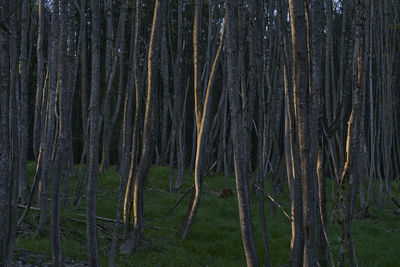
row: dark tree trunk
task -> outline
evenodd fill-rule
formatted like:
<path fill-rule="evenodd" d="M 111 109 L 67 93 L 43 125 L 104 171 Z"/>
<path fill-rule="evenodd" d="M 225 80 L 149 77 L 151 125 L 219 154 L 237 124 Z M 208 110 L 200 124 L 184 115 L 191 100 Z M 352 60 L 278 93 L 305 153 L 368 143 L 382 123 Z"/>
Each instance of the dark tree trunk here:
<path fill-rule="evenodd" d="M 33 139 L 33 150 L 35 158 L 38 159 L 39 154 L 40 138 L 40 134 L 42 125 L 41 124 L 42 100 L 42 96 L 44 88 L 45 69 L 44 68 L 44 29 L 45 25 L 44 6 L 43 0 L 40 0 L 38 4 L 38 25 L 37 52 L 37 84 L 36 89 L 35 112 L 34 118 Z"/>
<path fill-rule="evenodd" d="M 28 37 L 29 31 L 30 7 L 29 1 L 25 0 L 21 2 L 21 35 L 20 58 L 19 64 L 20 66 L 20 78 L 21 76 L 20 87 L 19 112 L 20 113 L 19 124 L 20 134 L 19 157 L 19 198 L 25 203 L 29 195 L 28 180 L 26 173 L 26 168 L 28 148 L 28 129 L 29 125 L 28 110 L 28 102 L 29 72 L 28 57 L 29 41 Z"/>
<path fill-rule="evenodd" d="M 8 195 L 10 154 L 10 146 L 9 142 L 10 138 L 9 111 L 10 62 L 9 46 L 10 32 L 2 28 L 0 31 L 0 87 L 0 134 L 0 212 L 3 216 L 0 216 L 0 266 L 7 266 L 7 258 L 9 250 L 8 241 L 8 221 L 9 217 L 8 206 L 9 206 Z M 9 14 L 10 8 L 8 0 L 1 1 L 0 20 L 3 23 L 9 23 L 10 19 Z"/>
<path fill-rule="evenodd" d="M 46 125 L 44 135 L 44 139 L 41 143 L 43 154 L 43 162 L 39 184 L 39 206 L 41 210 L 39 220 L 38 229 L 39 233 L 44 231 L 47 223 L 48 211 L 48 192 L 50 172 L 52 163 L 52 158 L 53 144 L 55 132 L 55 104 L 57 85 L 57 65 L 59 30 L 59 5 L 58 1 L 54 1 L 53 10 L 51 20 L 49 55 L 49 62 L 48 66 L 50 79 L 49 88 L 46 101 L 46 112 L 42 112 L 45 119 L 45 123 Z"/>
<path fill-rule="evenodd" d="M 237 1 L 227 0 L 225 2 L 226 7 L 227 39 L 228 78 L 229 98 L 231 118 L 232 122 L 233 146 L 236 184 L 242 239 L 248 266 L 259 266 L 259 261 L 253 237 L 250 210 L 250 203 L 248 185 L 248 172 L 245 145 L 245 132 L 244 123 L 242 115 L 242 108 L 240 102 L 240 89 L 238 64 L 237 29 L 237 20 L 235 14 L 235 10 L 237 10 Z"/>
<path fill-rule="evenodd" d="M 67 157 L 66 150 L 67 152 L 66 145 L 69 125 L 68 127 L 68 98 L 70 89 L 68 86 L 67 71 L 65 67 L 67 63 L 66 50 L 62 48 L 67 47 L 68 15 L 67 0 L 60 0 L 60 32 L 57 71 L 57 96 L 58 130 L 57 128 L 58 135 L 56 140 L 55 149 L 56 154 L 52 180 L 51 205 L 51 230 L 52 252 L 52 262 L 53 266 L 62 266 L 63 264 L 61 250 L 60 225 L 60 185 L 62 176 L 64 175 L 66 170 L 65 166 Z"/>
<path fill-rule="evenodd" d="M 91 89 L 89 115 L 89 157 L 88 174 L 87 201 L 87 232 L 88 248 L 89 266 L 99 266 L 99 260 L 97 242 L 96 207 L 96 197 L 98 173 L 99 172 L 98 163 L 98 157 L 99 128 L 99 102 L 100 80 L 100 35 L 101 31 L 100 26 L 100 19 L 101 13 L 99 0 L 91 0 L 92 15 L 91 24 L 92 56 L 91 63 L 92 67 L 91 80 Z"/>

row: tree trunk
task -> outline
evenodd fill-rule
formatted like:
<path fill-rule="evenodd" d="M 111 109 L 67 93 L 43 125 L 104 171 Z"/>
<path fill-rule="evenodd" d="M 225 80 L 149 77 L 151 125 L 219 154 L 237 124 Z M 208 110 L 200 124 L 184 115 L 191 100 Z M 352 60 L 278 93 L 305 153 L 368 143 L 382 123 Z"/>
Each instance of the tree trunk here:
<path fill-rule="evenodd" d="M 51 166 L 52 164 L 52 158 L 53 144 L 55 132 L 55 104 L 57 85 L 57 65 L 59 30 L 59 5 L 58 1 L 54 1 L 53 10 L 51 20 L 50 38 L 49 57 L 49 63 L 48 65 L 50 80 L 46 103 L 46 112 L 42 112 L 46 122 L 44 142 L 42 143 L 43 157 L 42 173 L 40 177 L 39 186 L 39 206 L 41 210 L 39 219 L 38 230 L 39 232 L 43 232 L 47 224 L 48 210 L 48 186 Z"/>
<path fill-rule="evenodd" d="M 28 180 L 26 173 L 26 168 L 28 148 L 28 129 L 29 125 L 28 110 L 28 89 L 29 85 L 28 82 L 29 76 L 28 53 L 29 42 L 28 35 L 29 31 L 30 5 L 28 1 L 24 0 L 21 4 L 21 36 L 20 59 L 19 66 L 20 64 L 20 75 L 21 79 L 20 84 L 20 96 L 19 103 L 20 117 L 19 121 L 20 129 L 19 163 L 19 198 L 25 203 L 29 195 Z"/>
<path fill-rule="evenodd" d="M 9 100 L 10 70 L 10 62 L 9 47 L 10 33 L 1 28 L 0 33 L 0 73 L 1 77 L 0 82 L 0 104 L 1 102 L 0 109 L 0 212 L 3 216 L 0 216 L 0 266 L 7 266 L 7 258 L 9 250 L 8 241 L 8 222 L 9 216 L 8 207 L 9 205 L 8 196 L 10 153 L 10 146 L 9 142 L 10 138 L 9 111 Z M 9 13 L 9 0 L 3 0 L 1 3 L 2 7 L 0 11 L 0 21 L 8 24 L 10 20 Z"/>
<path fill-rule="evenodd" d="M 39 153 L 40 139 L 41 119 L 40 113 L 42 112 L 41 107 L 43 87 L 44 87 L 44 78 L 45 73 L 44 64 L 44 29 L 45 25 L 44 6 L 43 0 L 40 0 L 38 4 L 38 25 L 37 52 L 37 84 L 36 89 L 35 112 L 34 118 L 33 139 L 33 150 L 36 160 L 38 157 Z"/>
<path fill-rule="evenodd" d="M 130 254 L 138 245 L 143 235 L 144 227 L 144 187 L 153 154 L 154 138 L 157 128 L 155 124 L 156 120 L 157 102 L 157 93 L 156 88 L 158 72 L 157 67 L 159 63 L 161 34 L 162 34 L 162 24 L 163 8 L 166 2 L 157 0 L 155 4 L 152 28 L 148 52 L 148 62 L 147 91 L 146 109 L 145 114 L 142 150 L 140 161 L 137 170 L 138 168 L 137 174 L 132 172 L 132 164 L 131 167 L 130 176 L 136 175 L 134 187 L 133 230 L 128 234 L 128 238 L 121 247 L 121 253 Z"/>
<path fill-rule="evenodd" d="M 295 108 L 295 116 L 300 158 L 301 178 L 303 201 L 303 217 L 304 239 L 304 264 L 307 266 L 317 266 L 316 239 L 316 207 L 315 203 L 316 197 L 315 187 L 316 175 L 316 155 L 311 155 L 317 147 L 315 143 L 317 139 L 317 127 L 312 128 L 311 122 L 315 122 L 316 111 L 316 95 L 317 89 L 312 82 L 311 87 L 309 91 L 307 79 L 309 67 L 307 63 L 307 34 L 306 13 L 304 1 L 298 0 L 289 0 L 290 14 L 290 18 L 292 33 L 293 59 L 293 70 L 292 74 L 293 80 L 293 91 Z"/>
<path fill-rule="evenodd" d="M 354 247 L 354 243 L 352 235 L 351 225 L 356 194 L 357 179 L 358 175 L 357 171 L 359 144 L 359 132 L 361 103 L 362 77 L 362 56 L 364 21 L 365 19 L 364 4 L 362 0 L 356 0 L 356 26 L 354 42 L 354 48 L 352 72 L 352 79 L 353 93 L 352 97 L 353 103 L 351 115 L 348 122 L 348 127 L 346 145 L 346 160 L 339 185 L 338 191 L 339 199 L 339 209 L 341 229 L 340 256 L 338 265 L 343 267 L 345 262 L 346 240 L 348 245 L 349 253 L 350 266 L 357 265 L 355 257 Z M 345 198 L 345 186 L 346 180 L 348 184 L 347 195 Z"/>
<path fill-rule="evenodd" d="M 181 230 L 184 239 L 189 235 L 190 229 L 196 215 L 199 204 L 203 181 L 203 167 L 204 167 L 203 163 L 204 151 L 206 146 L 207 138 L 207 134 L 209 130 L 210 124 L 211 107 L 212 89 L 216 69 L 220 54 L 221 54 L 223 39 L 224 29 L 224 25 L 221 31 L 221 35 L 219 47 L 213 63 L 208 82 L 206 91 L 204 104 L 201 116 L 201 123 L 198 129 L 196 153 L 195 168 L 195 194 L 193 200 L 189 204 L 189 208 Z M 196 109 L 196 114 L 198 113 Z"/>
<path fill-rule="evenodd" d="M 91 88 L 89 114 L 89 154 L 87 198 L 87 232 L 88 248 L 89 266 L 99 266 L 99 260 L 97 242 L 96 209 L 96 197 L 98 173 L 99 172 L 98 163 L 98 151 L 99 133 L 98 129 L 99 125 L 99 102 L 100 80 L 100 35 L 101 31 L 100 26 L 100 17 L 101 13 L 99 0 L 91 0 L 92 15 L 91 22 L 92 55 L 91 62 L 92 67 L 91 80 Z"/>
<path fill-rule="evenodd" d="M 124 117 L 122 133 L 123 137 L 121 166 L 120 171 L 121 174 L 127 182 L 125 191 L 123 216 L 124 224 L 124 237 L 126 238 L 128 233 L 129 227 L 130 202 L 132 201 L 132 191 L 134 183 L 135 175 L 130 175 L 135 173 L 137 163 L 139 146 L 138 143 L 140 127 L 140 118 L 142 110 L 141 105 L 141 101 L 142 91 L 141 87 L 138 62 L 139 60 L 138 54 L 139 48 L 139 39 L 141 20 L 141 0 L 136 0 L 135 18 L 132 22 L 130 52 L 130 67 L 127 88 L 125 105 L 124 110 Z M 135 100 L 136 104 L 134 122 L 134 128 L 132 132 L 132 122 L 131 117 L 133 92 L 134 88 L 136 91 Z"/>
<path fill-rule="evenodd" d="M 227 0 L 225 2 L 226 7 L 227 39 L 228 78 L 230 110 L 232 121 L 233 146 L 236 184 L 239 210 L 239 214 L 243 244 L 248 266 L 259 266 L 259 261 L 253 237 L 250 209 L 250 202 L 248 188 L 248 172 L 245 145 L 245 140 L 244 123 L 242 115 L 242 110 L 240 102 L 240 89 L 238 67 L 237 26 L 237 21 L 235 17 L 235 10 L 237 10 L 237 1 Z"/>

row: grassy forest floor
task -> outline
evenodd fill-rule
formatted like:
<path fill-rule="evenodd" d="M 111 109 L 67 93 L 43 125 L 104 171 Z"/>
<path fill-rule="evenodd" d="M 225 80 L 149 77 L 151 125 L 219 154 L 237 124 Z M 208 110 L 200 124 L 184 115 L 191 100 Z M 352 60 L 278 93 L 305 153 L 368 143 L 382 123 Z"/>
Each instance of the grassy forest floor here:
<path fill-rule="evenodd" d="M 205 179 L 204 192 L 190 237 L 183 241 L 176 234 L 180 227 L 190 198 L 186 197 L 173 213 L 169 211 L 172 206 L 193 183 L 193 175 L 186 171 L 181 190 L 177 195 L 169 195 L 169 167 L 151 167 L 145 193 L 145 225 L 144 240 L 135 252 L 129 256 L 117 254 L 116 261 L 117 266 L 245 266 L 246 262 L 242 245 L 238 215 L 237 199 L 235 195 L 229 198 L 219 198 L 218 193 L 225 185 L 225 177 L 217 175 L 210 176 Z M 368 217 L 355 217 L 353 221 L 353 231 L 357 259 L 359 266 L 400 266 L 400 214 L 395 212 L 397 208 L 389 201 L 385 208 L 377 208 L 375 203 Z M 87 259 L 85 212 L 85 199 L 79 208 L 68 207 L 63 209 L 61 218 L 62 242 L 62 252 L 66 265 L 75 265 L 80 262 L 83 267 Z M 51 263 L 51 247 L 50 230 L 46 233 L 39 235 L 35 232 L 35 228 L 38 211 L 31 210 L 27 218 L 18 231 L 15 258 L 22 263 L 42 266 Z M 279 208 L 274 216 L 270 216 L 271 206 L 270 200 L 266 200 L 266 213 L 272 266 L 287 266 L 289 262 L 291 225 Z M 98 182 L 97 205 L 97 216 L 114 219 L 117 205 L 119 177 L 114 166 L 108 171 L 100 175 Z M 98 221 L 98 243 L 102 267 L 108 265 L 108 255 L 114 223 Z M 252 217 L 256 243 L 262 263 L 265 262 L 260 220 L 258 210 L 258 197 L 252 193 Z M 328 234 L 333 250 L 335 262 L 338 258 L 340 235 L 340 229 L 337 221 L 332 225 L 329 221 Z M 285 193 L 276 198 L 286 212 L 290 212 L 289 194 L 286 186 Z M 332 210 L 331 182 L 329 178 L 327 184 L 328 206 L 328 217 L 331 218 Z M 32 161 L 28 167 L 28 173 L 33 176 L 35 166 Z M 397 185 L 393 185 L 393 193 L 398 200 L 400 194 Z M 230 187 L 235 188 L 234 177 L 230 177 Z M 269 180 L 266 181 L 266 193 L 269 189 Z M 74 187 L 75 180 L 71 182 L 70 188 Z"/>

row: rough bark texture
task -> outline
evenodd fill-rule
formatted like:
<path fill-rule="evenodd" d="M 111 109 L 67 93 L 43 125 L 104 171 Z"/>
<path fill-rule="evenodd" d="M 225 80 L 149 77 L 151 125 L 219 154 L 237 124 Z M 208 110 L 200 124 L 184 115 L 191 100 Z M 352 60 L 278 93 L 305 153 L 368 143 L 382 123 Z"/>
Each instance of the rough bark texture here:
<path fill-rule="evenodd" d="M 248 171 L 246 158 L 244 124 L 242 114 L 240 100 L 240 90 L 238 66 L 237 27 L 237 19 L 235 15 L 235 10 L 237 10 L 237 1 L 229 0 L 225 0 L 226 10 L 227 49 L 228 71 L 228 82 L 230 110 L 232 122 L 233 146 L 236 183 L 241 231 L 242 235 L 242 239 L 248 266 L 259 266 L 259 261 L 253 237 L 251 222 L 250 207 L 248 184 Z"/>
<path fill-rule="evenodd" d="M 50 172 L 52 161 L 52 154 L 56 120 L 54 111 L 55 109 L 55 104 L 57 84 L 57 60 L 59 44 L 58 45 L 59 31 L 59 5 L 58 1 L 54 1 L 53 10 L 51 20 L 49 55 L 49 73 L 50 79 L 49 88 L 46 101 L 46 112 L 43 112 L 42 116 L 44 116 L 45 124 L 45 136 L 43 142 L 41 142 L 43 153 L 43 162 L 39 184 L 39 206 L 41 210 L 39 220 L 38 229 L 39 233 L 44 231 L 47 223 L 48 211 L 48 192 Z"/>
<path fill-rule="evenodd" d="M 317 127 L 312 128 L 315 121 L 316 112 L 315 108 L 316 104 L 316 89 L 308 86 L 307 76 L 310 75 L 307 71 L 309 67 L 307 63 L 307 42 L 308 42 L 306 18 L 305 2 L 301 0 L 289 0 L 290 14 L 290 18 L 292 34 L 293 58 L 293 70 L 292 74 L 293 84 L 293 90 L 295 109 L 295 117 L 300 158 L 301 178 L 303 201 L 303 217 L 304 239 L 304 264 L 307 266 L 317 266 L 316 239 L 316 205 L 315 207 L 316 193 L 315 185 L 316 177 L 316 155 L 312 154 L 318 147 L 316 142 L 317 138 Z"/>
<path fill-rule="evenodd" d="M 341 225 L 340 254 L 338 266 L 344 266 L 345 262 L 346 244 L 347 243 L 350 266 L 358 265 L 355 258 L 354 243 L 351 226 L 354 210 L 354 206 L 357 189 L 358 175 L 357 171 L 359 146 L 360 120 L 362 85 L 362 57 L 363 35 L 365 16 L 365 6 L 362 0 L 356 0 L 356 26 L 354 42 L 353 67 L 352 65 L 352 109 L 348 124 L 346 144 L 346 159 L 338 188 L 339 208 L 339 220 Z M 345 184 L 348 184 L 347 193 L 345 196 Z"/>
<path fill-rule="evenodd" d="M 88 170 L 87 205 L 87 236 L 88 244 L 89 266 L 99 266 L 99 260 L 97 242 L 96 210 L 96 197 L 98 173 L 99 172 L 98 163 L 98 157 L 99 128 L 99 102 L 100 80 L 100 14 L 100 0 L 92 0 L 91 3 L 92 12 L 91 25 L 92 54 L 91 63 L 92 67 L 91 80 L 91 88 L 89 114 L 89 163 Z"/>
<path fill-rule="evenodd" d="M 25 0 L 21 2 L 21 35 L 20 58 L 19 64 L 21 73 L 20 90 L 19 108 L 18 108 L 20 117 L 19 118 L 20 139 L 19 152 L 19 197 L 24 203 L 27 199 L 29 194 L 28 183 L 28 179 L 26 173 L 26 168 L 28 148 L 28 130 L 29 126 L 28 101 L 28 88 L 29 84 L 28 80 L 29 74 L 28 56 L 29 42 L 28 36 L 29 32 L 30 6 L 29 1 Z"/>
<path fill-rule="evenodd" d="M 42 95 L 44 84 L 45 73 L 44 64 L 44 29 L 45 25 L 44 6 L 44 1 L 40 0 L 38 4 L 38 27 L 37 50 L 37 84 L 36 89 L 35 112 L 34 118 L 33 137 L 33 150 L 36 160 L 38 157 L 39 152 L 40 140 L 41 116 L 40 116 L 42 104 Z"/>
<path fill-rule="evenodd" d="M 66 52 L 61 48 L 67 46 L 68 16 L 67 4 L 65 0 L 60 0 L 60 32 L 58 58 L 57 72 L 57 102 L 58 124 L 57 134 L 58 134 L 55 146 L 55 161 L 53 170 L 52 187 L 51 195 L 52 199 L 51 206 L 51 230 L 52 252 L 52 262 L 53 266 L 62 266 L 63 264 L 61 250 L 60 223 L 60 186 L 62 177 L 65 173 L 66 156 L 66 144 L 69 126 L 68 125 L 68 100 L 69 92 L 66 64 L 67 64 Z"/>
<path fill-rule="evenodd" d="M 10 67 L 9 43 L 10 37 L 9 33 L 2 30 L 0 30 L 0 87 L 0 104 L 1 102 L 0 109 L 0 212 L 3 216 L 0 216 L 0 266 L 6 266 L 9 246 L 8 245 L 8 218 L 9 214 L 8 209 L 8 193 L 10 153 L 9 136 L 9 103 Z M 0 21 L 8 23 L 9 21 L 9 1 L 4 0 L 1 1 L 2 7 L 0 11 Z"/>

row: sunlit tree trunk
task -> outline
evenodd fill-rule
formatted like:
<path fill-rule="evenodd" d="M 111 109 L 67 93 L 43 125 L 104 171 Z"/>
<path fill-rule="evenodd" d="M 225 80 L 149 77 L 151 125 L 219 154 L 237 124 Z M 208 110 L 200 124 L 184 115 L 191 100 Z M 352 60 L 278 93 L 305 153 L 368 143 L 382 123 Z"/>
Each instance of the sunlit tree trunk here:
<path fill-rule="evenodd" d="M 307 63 L 307 42 L 308 34 L 306 17 L 305 2 L 301 0 L 290 0 L 289 3 L 291 28 L 292 32 L 293 60 L 293 69 L 292 73 L 294 102 L 295 106 L 295 120 L 299 149 L 301 174 L 301 178 L 303 201 L 303 217 L 304 239 L 304 265 L 309 266 L 317 266 L 316 239 L 316 207 L 315 203 L 316 197 L 316 190 L 315 186 L 316 176 L 316 165 L 317 155 L 312 154 L 317 148 L 317 127 L 312 123 L 316 123 L 316 96 L 317 88 L 313 88 L 313 83 L 309 89 L 307 76 L 309 67 Z"/>
<path fill-rule="evenodd" d="M 136 0 L 135 19 L 132 23 L 131 33 L 130 54 L 129 74 L 126 92 L 123 123 L 122 130 L 122 156 L 120 169 L 120 173 L 124 178 L 127 181 L 125 190 L 123 214 L 124 226 L 124 236 L 126 239 L 129 229 L 130 202 L 132 201 L 132 191 L 134 183 L 137 162 L 139 150 L 139 144 L 140 118 L 142 115 L 141 101 L 142 93 L 139 71 L 139 38 L 141 23 L 141 9 L 142 1 L 140 0 Z M 135 104 L 134 127 L 132 131 L 132 124 L 131 119 L 133 91 L 135 88 Z"/>
<path fill-rule="evenodd" d="M 204 106 L 202 107 L 202 111 L 200 119 L 200 123 L 197 134 L 196 154 L 195 163 L 195 190 L 189 203 L 189 207 L 181 229 L 182 234 L 184 239 L 188 236 L 199 206 L 200 198 L 203 182 L 204 177 L 203 176 L 204 161 L 203 161 L 207 138 L 207 133 L 209 132 L 211 117 L 211 108 L 212 88 L 213 86 L 215 73 L 221 52 L 223 39 L 224 29 L 225 25 L 221 30 L 221 36 L 219 46 L 215 56 L 208 80 L 207 87 L 205 93 Z M 197 115 L 197 109 L 196 112 Z"/>
<path fill-rule="evenodd" d="M 121 247 L 121 253 L 128 254 L 135 250 L 142 238 L 144 229 L 144 191 L 145 181 L 147 177 L 151 162 L 154 150 L 154 136 L 157 131 L 156 123 L 157 101 L 157 80 L 159 71 L 157 67 L 159 63 L 160 51 L 160 45 L 162 30 L 162 19 L 165 2 L 157 0 L 154 7 L 154 11 L 152 28 L 148 52 L 148 58 L 147 93 L 143 135 L 141 156 L 136 173 L 132 172 L 132 165 L 131 167 L 130 176 L 135 175 L 133 207 L 133 229 L 128 235 L 127 239 Z"/>

